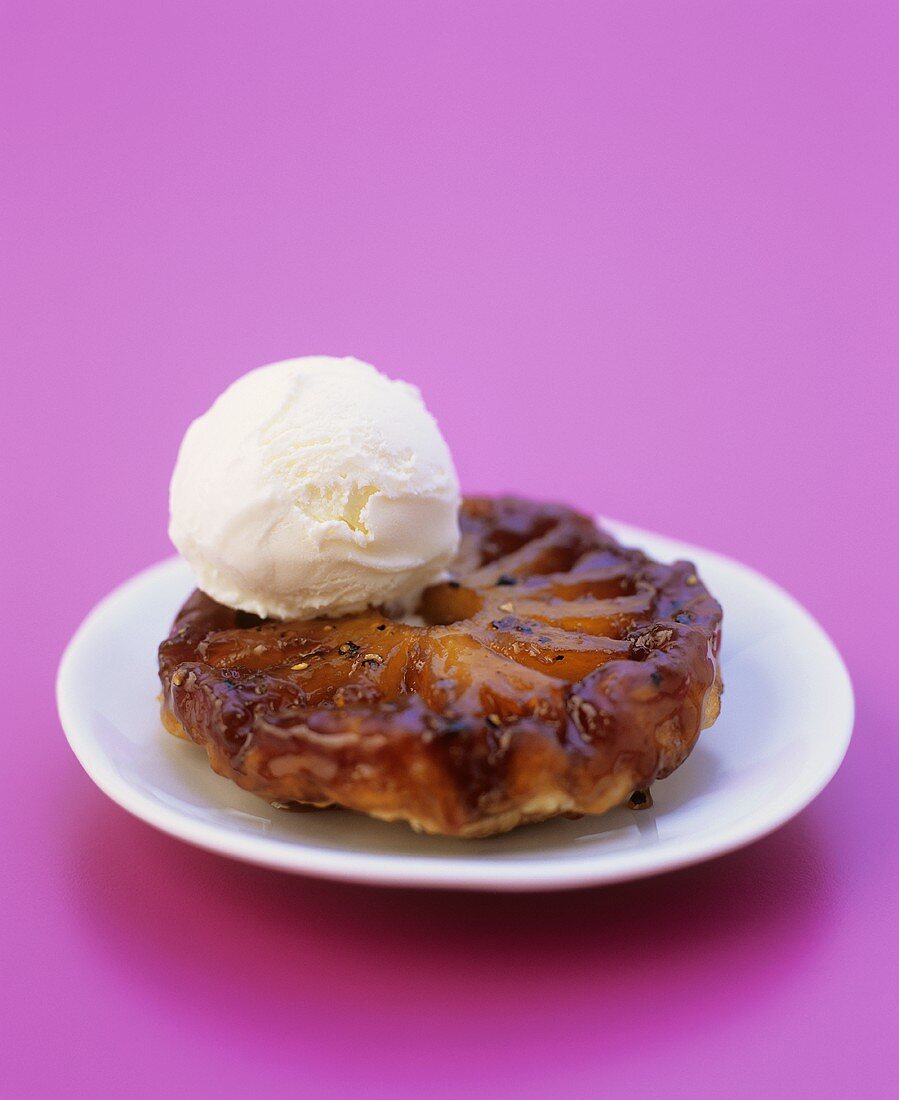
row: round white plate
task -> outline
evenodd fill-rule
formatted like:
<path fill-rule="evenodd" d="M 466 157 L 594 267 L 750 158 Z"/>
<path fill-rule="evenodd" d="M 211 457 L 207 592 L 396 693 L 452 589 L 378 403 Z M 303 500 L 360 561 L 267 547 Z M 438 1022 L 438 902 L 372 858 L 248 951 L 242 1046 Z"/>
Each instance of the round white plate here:
<path fill-rule="evenodd" d="M 722 660 L 725 691 L 721 716 L 679 770 L 653 787 L 654 809 L 635 812 L 620 808 L 600 817 L 554 820 L 488 839 L 464 841 L 418 835 L 401 823 L 388 824 L 341 810 L 302 814 L 279 811 L 211 772 L 201 749 L 167 735 L 159 721 L 156 648 L 193 585 L 188 568 L 177 558 L 154 565 L 117 589 L 94 609 L 73 637 L 62 659 L 56 688 L 60 718 L 73 751 L 94 782 L 119 805 L 161 830 L 212 851 L 281 870 L 370 883 L 491 890 L 531 890 L 593 885 L 635 878 L 698 862 L 740 847 L 772 831 L 803 809 L 833 777 L 846 752 L 853 724 L 853 696 L 848 674 L 833 644 L 806 611 L 781 589 L 751 569 L 714 553 L 607 520 L 606 524 L 625 544 L 638 545 L 658 559 L 690 558 L 725 609 Z"/>

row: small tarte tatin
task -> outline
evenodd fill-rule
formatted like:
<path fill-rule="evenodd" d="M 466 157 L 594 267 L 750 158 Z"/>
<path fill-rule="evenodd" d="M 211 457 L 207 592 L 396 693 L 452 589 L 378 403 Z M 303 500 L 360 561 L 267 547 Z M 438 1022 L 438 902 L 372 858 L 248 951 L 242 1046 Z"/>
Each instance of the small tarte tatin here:
<path fill-rule="evenodd" d="M 184 604 L 158 654 L 167 730 L 203 746 L 214 771 L 284 809 L 338 805 L 433 834 L 479 838 L 562 814 L 599 814 L 621 803 L 647 804 L 649 786 L 678 767 L 719 712 L 722 686 L 718 662 L 722 610 L 687 561 L 664 565 L 620 544 L 592 521 L 567 507 L 508 498 L 466 498 L 461 511 L 462 544 L 447 581 L 425 589 L 418 612 L 424 626 L 398 621 L 377 610 L 335 619 L 279 622 L 226 608 L 197 590 Z"/>

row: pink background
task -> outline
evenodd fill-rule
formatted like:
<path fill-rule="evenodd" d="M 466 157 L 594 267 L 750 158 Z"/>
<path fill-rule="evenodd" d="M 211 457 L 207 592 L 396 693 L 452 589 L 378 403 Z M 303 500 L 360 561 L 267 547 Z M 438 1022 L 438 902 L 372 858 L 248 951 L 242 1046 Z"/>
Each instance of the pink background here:
<path fill-rule="evenodd" d="M 2 423 L 4 646 L 0 1063 L 15 1095 L 412 1097 L 662 1095 L 851 1096 L 897 1088 L 894 967 L 899 885 L 896 856 L 896 416 L 899 40 L 894 3 L 263 3 L 8 3 L 2 6 Z M 721 550 L 764 570 L 809 605 L 846 655 L 859 697 L 855 740 L 839 777 L 808 811 L 769 840 L 699 868 L 617 888 L 522 898 L 400 892 L 305 881 L 231 863 L 157 834 L 107 801 L 79 769 L 58 727 L 51 686 L 62 646 L 92 603 L 131 573 L 166 554 L 166 485 L 181 432 L 227 382 L 254 365 L 306 352 L 354 353 L 420 385 L 446 432 L 467 488 L 552 496 Z"/>

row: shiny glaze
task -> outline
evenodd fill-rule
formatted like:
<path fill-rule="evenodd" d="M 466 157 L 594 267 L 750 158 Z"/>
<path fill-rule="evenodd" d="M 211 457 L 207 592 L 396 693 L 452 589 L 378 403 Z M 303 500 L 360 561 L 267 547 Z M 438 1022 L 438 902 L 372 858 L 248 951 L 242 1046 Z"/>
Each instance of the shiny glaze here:
<path fill-rule="evenodd" d="M 469 498 L 461 509 L 462 544 L 449 581 L 426 589 L 419 610 L 424 627 L 396 621 L 377 610 L 333 620 L 274 622 L 223 607 L 198 591 L 186 602 L 159 654 L 167 728 L 205 746 L 214 770 L 278 804 L 343 805 L 430 831 L 459 835 L 484 835 L 561 812 L 601 812 L 674 769 L 688 754 L 701 728 L 717 716 L 720 681 L 716 660 L 722 612 L 686 561 L 663 566 L 620 545 L 586 518 L 564 507 L 506 499 Z"/>

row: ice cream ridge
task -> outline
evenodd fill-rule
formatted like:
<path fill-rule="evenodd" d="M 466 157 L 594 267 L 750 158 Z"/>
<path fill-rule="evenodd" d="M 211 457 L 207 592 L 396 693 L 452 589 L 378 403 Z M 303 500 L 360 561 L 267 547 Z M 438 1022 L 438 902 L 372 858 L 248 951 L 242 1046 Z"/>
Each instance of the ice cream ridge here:
<path fill-rule="evenodd" d="M 423 588 L 439 578 L 459 547 L 459 485 L 449 449 L 415 386 L 387 378 L 370 364 L 354 359 L 310 355 L 257 368 L 237 380 L 187 430 L 179 452 L 170 490 L 170 538 L 194 571 L 198 587 L 222 604 L 269 618 L 286 619 L 344 615 L 375 605 L 410 610 Z"/>

